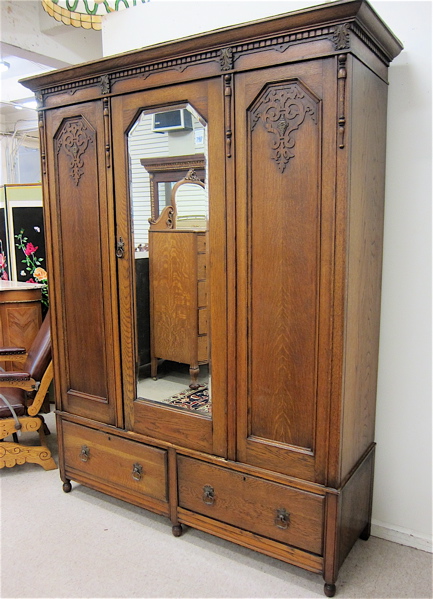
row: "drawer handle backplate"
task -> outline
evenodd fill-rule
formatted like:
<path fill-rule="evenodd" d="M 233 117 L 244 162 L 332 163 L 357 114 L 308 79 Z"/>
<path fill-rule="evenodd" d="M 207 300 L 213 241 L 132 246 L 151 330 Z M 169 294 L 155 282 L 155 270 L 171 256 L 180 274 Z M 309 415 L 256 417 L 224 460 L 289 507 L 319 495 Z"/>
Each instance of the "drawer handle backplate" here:
<path fill-rule="evenodd" d="M 83 462 L 87 462 L 90 458 L 90 450 L 88 446 L 84 445 L 81 448 L 80 454 L 80 458 Z"/>
<path fill-rule="evenodd" d="M 202 498 L 204 503 L 208 505 L 213 505 L 215 501 L 215 492 L 213 487 L 209 485 L 205 485 L 203 488 L 203 496 Z"/>
<path fill-rule="evenodd" d="M 135 463 L 133 466 L 132 473 L 133 480 L 140 481 L 142 477 L 143 469 L 142 465 L 138 463 Z"/>
<path fill-rule="evenodd" d="M 288 528 L 290 524 L 290 514 L 283 508 L 281 508 L 276 510 L 275 524 L 279 529 L 283 529 L 284 530 Z"/>

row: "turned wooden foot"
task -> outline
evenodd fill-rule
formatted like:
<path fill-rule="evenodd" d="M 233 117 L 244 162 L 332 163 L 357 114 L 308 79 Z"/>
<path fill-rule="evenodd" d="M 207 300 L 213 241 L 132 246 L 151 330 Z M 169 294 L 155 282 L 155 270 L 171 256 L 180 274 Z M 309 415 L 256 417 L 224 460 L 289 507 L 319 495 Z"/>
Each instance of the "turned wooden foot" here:
<path fill-rule="evenodd" d="M 199 388 L 200 386 L 198 382 L 199 368 L 198 366 L 192 366 L 191 364 L 189 371 L 191 379 L 191 381 L 190 386 L 189 384 L 190 389 L 195 390 Z"/>
<path fill-rule="evenodd" d="M 331 583 L 325 583 L 324 588 L 324 592 L 327 597 L 334 597 L 334 596 L 336 592 L 336 585 Z"/>
<path fill-rule="evenodd" d="M 359 537 L 361 539 L 365 541 L 366 541 L 369 539 L 371 532 L 371 523 L 368 523 L 364 529 L 361 533 Z"/>
<path fill-rule="evenodd" d="M 66 480 L 63 484 L 63 490 L 65 493 L 69 493 L 72 489 L 72 486 L 70 480 Z"/>
<path fill-rule="evenodd" d="M 179 537 L 181 536 L 183 532 L 182 525 L 178 524 L 172 526 L 172 533 L 175 537 Z"/>
<path fill-rule="evenodd" d="M 152 356 L 151 361 L 151 378 L 152 376 L 153 380 L 157 380 L 157 376 L 158 362 L 157 358 L 153 358 Z"/>

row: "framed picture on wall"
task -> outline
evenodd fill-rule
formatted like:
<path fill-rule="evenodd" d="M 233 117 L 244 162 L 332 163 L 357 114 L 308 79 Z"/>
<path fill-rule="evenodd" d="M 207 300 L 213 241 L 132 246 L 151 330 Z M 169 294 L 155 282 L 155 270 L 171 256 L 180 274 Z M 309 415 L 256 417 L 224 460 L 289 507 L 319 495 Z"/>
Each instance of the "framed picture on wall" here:
<path fill-rule="evenodd" d="M 30 184 L 26 185 L 4 185 L 7 222 L 9 265 L 10 278 L 17 281 L 41 283 L 46 277 L 46 257 L 44 233 L 42 199 L 42 189 L 40 184 Z"/>
<path fill-rule="evenodd" d="M 5 198 L 5 191 L 2 187 L 0 197 L 0 280 L 10 280 L 9 265 L 8 237 L 7 230 L 6 203 Z"/>

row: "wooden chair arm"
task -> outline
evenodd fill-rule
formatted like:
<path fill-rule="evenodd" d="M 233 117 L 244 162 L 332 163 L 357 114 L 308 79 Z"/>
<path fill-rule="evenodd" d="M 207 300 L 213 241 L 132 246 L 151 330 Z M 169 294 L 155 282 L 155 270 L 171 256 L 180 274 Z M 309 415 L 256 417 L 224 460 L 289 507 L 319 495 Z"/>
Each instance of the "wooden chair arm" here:
<path fill-rule="evenodd" d="M 26 391 L 35 391 L 37 383 L 30 375 L 29 373 L 17 372 L 0 372 L 0 387 L 7 388 L 15 387 L 20 388 Z"/>
<path fill-rule="evenodd" d="M 0 361 L 8 361 L 21 362 L 25 362 L 28 354 L 25 348 L 13 347 L 4 347 L 0 349 Z"/>
<path fill-rule="evenodd" d="M 34 416 L 39 413 L 41 408 L 50 384 L 53 378 L 53 364 L 51 360 L 43 376 L 38 390 L 32 403 L 28 408 L 27 411 L 30 416 Z"/>

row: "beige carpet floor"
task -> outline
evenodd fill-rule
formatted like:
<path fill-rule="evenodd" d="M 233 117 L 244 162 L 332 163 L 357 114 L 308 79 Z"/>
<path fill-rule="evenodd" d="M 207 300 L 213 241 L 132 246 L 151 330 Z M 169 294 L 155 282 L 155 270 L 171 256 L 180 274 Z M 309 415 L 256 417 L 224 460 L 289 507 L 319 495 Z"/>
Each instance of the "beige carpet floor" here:
<path fill-rule="evenodd" d="M 321 577 L 195 530 L 188 528 L 181 538 L 172 537 L 170 522 L 166 519 L 74 483 L 72 493 L 63 493 L 58 470 L 46 472 L 39 466 L 28 464 L 0 470 L 1 513 L 1 598 L 30 598 L 276 598 L 323 598 L 323 581 Z M 432 554 L 372 537 L 368 542 L 358 541 L 340 571 L 336 598 L 432 598 Z M 48 437 L 50 446 L 56 451 L 56 439 L 53 414 L 46 419 L 54 433 Z"/>

